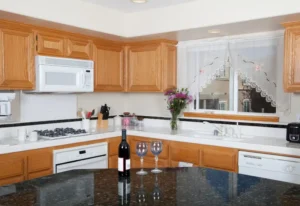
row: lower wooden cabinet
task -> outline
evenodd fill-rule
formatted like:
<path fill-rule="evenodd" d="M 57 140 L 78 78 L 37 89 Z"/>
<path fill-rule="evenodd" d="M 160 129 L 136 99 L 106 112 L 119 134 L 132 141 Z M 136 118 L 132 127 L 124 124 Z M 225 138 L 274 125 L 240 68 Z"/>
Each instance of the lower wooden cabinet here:
<path fill-rule="evenodd" d="M 205 146 L 201 149 L 200 156 L 200 165 L 206 167 L 217 169 L 225 170 L 227 171 L 238 172 L 238 150 L 229 148 L 210 146 Z"/>
<path fill-rule="evenodd" d="M 42 149 L 30 151 L 28 151 L 27 156 L 27 173 L 28 173 L 27 177 L 28 179 L 32 179 L 44 176 L 49 175 L 53 173 L 53 158 L 52 149 L 51 149 L 45 148 L 47 149 Z"/>
<path fill-rule="evenodd" d="M 109 166 L 107 166 L 111 169 L 112 168 L 118 168 L 118 155 L 111 155 L 113 156 L 109 156 L 108 163 Z"/>
<path fill-rule="evenodd" d="M 20 182 L 25 180 L 37 178 L 53 174 L 53 149 L 57 149 L 73 147 L 83 145 L 93 144 L 106 141 L 108 142 L 108 168 L 118 168 L 118 149 L 120 142 L 120 137 L 113 137 L 115 138 L 104 139 L 66 145 L 22 152 L 0 155 L 0 186 Z M 163 151 L 159 156 L 158 167 L 162 168 L 167 167 L 178 167 L 179 162 L 191 163 L 195 166 L 199 166 L 229 171 L 234 172 L 238 172 L 238 150 L 236 149 L 212 146 L 173 141 L 161 140 L 163 143 Z M 136 154 L 135 148 L 138 141 L 143 141 L 148 143 L 148 152 L 144 159 L 143 168 L 155 168 L 155 160 L 150 148 L 151 141 L 158 140 L 150 138 L 133 136 L 128 136 L 127 140 L 130 145 L 131 153 L 131 168 L 141 168 L 140 158 Z"/>
<path fill-rule="evenodd" d="M 136 144 L 139 142 L 146 142 L 148 146 L 148 151 L 146 157 L 149 157 L 154 158 L 154 156 L 151 151 L 151 142 L 157 140 L 162 141 L 162 144 L 163 146 L 161 154 L 160 153 L 159 158 L 164 159 L 168 159 L 169 155 L 169 141 L 157 139 L 141 137 L 131 136 L 130 138 L 130 142 L 131 154 L 136 154 L 135 147 L 136 149 Z"/>
<path fill-rule="evenodd" d="M 3 185 L 15 183 L 25 180 L 26 173 L 25 170 L 26 160 L 22 153 L 14 153 L 10 154 L 0 155 L 0 186 Z"/>
<path fill-rule="evenodd" d="M 170 158 L 169 156 L 170 162 L 170 166 L 173 167 L 178 167 L 180 161 L 181 162 L 192 163 L 194 167 L 195 166 L 199 165 L 200 162 L 199 155 L 200 148 L 199 145 L 195 144 L 178 142 L 171 142 L 170 145 Z"/>
<path fill-rule="evenodd" d="M 147 157 L 145 157 L 143 163 L 143 168 L 155 168 L 155 160 L 153 156 L 153 158 Z M 141 163 L 140 159 L 137 155 L 133 155 L 131 158 L 131 168 L 141 168 Z M 168 167 L 169 165 L 169 163 L 167 159 L 159 159 L 158 162 L 158 166 L 159 168 Z"/>

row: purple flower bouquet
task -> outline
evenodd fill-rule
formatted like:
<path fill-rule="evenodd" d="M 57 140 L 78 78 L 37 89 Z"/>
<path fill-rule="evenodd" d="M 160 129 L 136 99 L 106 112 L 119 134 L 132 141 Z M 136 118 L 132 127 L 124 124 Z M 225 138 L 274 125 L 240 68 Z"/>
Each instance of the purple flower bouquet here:
<path fill-rule="evenodd" d="M 187 105 L 191 103 L 193 101 L 193 97 L 190 95 L 189 94 L 188 89 L 184 88 L 180 89 L 174 89 L 166 91 L 164 95 L 168 97 L 167 98 L 168 110 L 170 110 L 172 116 L 171 119 L 171 129 L 173 130 L 177 130 L 178 128 L 177 122 L 178 118 L 178 117 L 183 109 L 185 109 Z"/>

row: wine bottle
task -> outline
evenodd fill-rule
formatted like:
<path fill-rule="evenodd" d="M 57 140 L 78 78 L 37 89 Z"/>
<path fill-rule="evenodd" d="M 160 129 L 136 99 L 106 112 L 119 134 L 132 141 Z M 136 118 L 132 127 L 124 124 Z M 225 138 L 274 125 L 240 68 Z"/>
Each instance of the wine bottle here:
<path fill-rule="evenodd" d="M 130 175 L 130 149 L 129 145 L 126 140 L 126 129 L 122 129 L 122 140 L 119 146 L 118 163 L 118 171 L 119 177 L 129 177 Z"/>
<path fill-rule="evenodd" d="M 130 194 L 131 188 L 130 181 L 130 177 L 119 177 L 118 186 L 118 193 L 119 205 L 126 206 L 126 205 L 130 205 Z"/>

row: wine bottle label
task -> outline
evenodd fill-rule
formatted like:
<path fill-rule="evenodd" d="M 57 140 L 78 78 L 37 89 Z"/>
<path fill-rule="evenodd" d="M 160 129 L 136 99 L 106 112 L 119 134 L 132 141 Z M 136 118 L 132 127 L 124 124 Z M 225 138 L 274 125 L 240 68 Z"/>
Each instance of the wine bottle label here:
<path fill-rule="evenodd" d="M 130 194 L 131 190 L 131 184 L 129 183 L 130 184 L 126 184 L 126 195 L 129 194 Z"/>
<path fill-rule="evenodd" d="M 123 162 L 123 158 L 118 158 L 118 171 L 120 172 L 124 172 Z"/>
<path fill-rule="evenodd" d="M 121 182 L 118 182 L 118 194 L 119 196 L 123 196 L 123 184 L 125 183 Z"/>
<path fill-rule="evenodd" d="M 126 159 L 126 170 L 130 170 L 130 159 Z"/>

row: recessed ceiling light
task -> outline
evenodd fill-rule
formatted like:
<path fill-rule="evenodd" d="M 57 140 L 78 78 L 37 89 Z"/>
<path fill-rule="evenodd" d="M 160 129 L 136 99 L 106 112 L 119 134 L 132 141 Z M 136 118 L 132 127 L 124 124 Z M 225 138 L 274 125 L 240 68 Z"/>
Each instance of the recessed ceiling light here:
<path fill-rule="evenodd" d="M 209 32 L 207 33 L 216 34 L 220 33 L 222 32 L 218 29 L 212 29 L 207 31 Z"/>
<path fill-rule="evenodd" d="M 134 3 L 145 3 L 149 0 L 130 0 Z"/>

